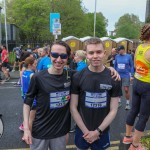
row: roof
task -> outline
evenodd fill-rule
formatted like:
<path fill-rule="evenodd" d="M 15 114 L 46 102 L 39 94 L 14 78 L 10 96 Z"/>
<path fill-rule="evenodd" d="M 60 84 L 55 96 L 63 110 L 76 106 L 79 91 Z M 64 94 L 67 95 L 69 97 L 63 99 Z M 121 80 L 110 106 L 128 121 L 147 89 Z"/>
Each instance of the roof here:
<path fill-rule="evenodd" d="M 109 40 L 114 41 L 114 40 L 108 37 L 101 37 L 103 38 L 99 38 L 103 41 Z"/>
<path fill-rule="evenodd" d="M 87 36 L 79 39 L 83 42 L 84 42 L 89 39 L 93 37 L 90 36 Z"/>
<path fill-rule="evenodd" d="M 127 40 L 125 41 L 128 41 L 132 43 L 133 43 L 133 41 L 126 38 L 122 38 L 120 37 L 113 40 L 117 43 Z"/>
<path fill-rule="evenodd" d="M 73 39 L 77 40 L 81 40 L 80 39 L 74 36 L 69 36 L 64 38 L 63 37 L 62 41 L 65 41 Z"/>

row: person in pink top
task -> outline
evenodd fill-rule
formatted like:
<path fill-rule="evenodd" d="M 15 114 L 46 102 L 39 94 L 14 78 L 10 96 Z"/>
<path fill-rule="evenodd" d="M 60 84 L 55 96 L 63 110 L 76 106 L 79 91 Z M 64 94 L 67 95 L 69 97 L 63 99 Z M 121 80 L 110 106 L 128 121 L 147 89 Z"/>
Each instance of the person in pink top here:
<path fill-rule="evenodd" d="M 6 48 L 6 46 L 2 46 L 1 60 L 2 69 L 2 73 L 3 72 L 5 77 L 5 81 L 8 81 L 10 79 L 10 75 L 8 69 L 7 71 L 8 61 L 8 52 Z"/>

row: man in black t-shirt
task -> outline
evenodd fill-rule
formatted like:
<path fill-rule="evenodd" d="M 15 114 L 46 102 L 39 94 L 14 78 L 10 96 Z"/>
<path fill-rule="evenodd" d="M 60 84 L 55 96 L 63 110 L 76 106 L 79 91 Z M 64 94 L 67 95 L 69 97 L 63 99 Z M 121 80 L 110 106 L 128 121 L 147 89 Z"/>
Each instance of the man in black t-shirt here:
<path fill-rule="evenodd" d="M 107 63 L 109 63 L 111 67 L 114 67 L 115 59 L 116 54 L 117 55 L 116 49 L 114 47 L 111 52 L 111 55 L 108 56 Z"/>
<path fill-rule="evenodd" d="M 71 85 L 70 79 L 69 72 L 63 69 L 67 62 L 67 60 L 70 54 L 70 47 L 64 42 L 60 41 L 52 44 L 50 51 L 50 55 L 52 63 L 52 67 L 48 69 L 34 74 L 31 80 L 28 92 L 25 99 L 23 108 L 24 124 L 24 134 L 23 138 L 27 144 L 30 144 L 30 150 L 48 150 L 48 146 L 52 150 L 66 150 L 66 135 L 69 131 L 71 122 L 70 117 L 69 105 L 70 97 L 70 83 Z M 36 105 L 36 113 L 32 128 L 32 133 L 30 132 L 29 125 L 29 113 L 35 96 L 37 100 Z"/>
<path fill-rule="evenodd" d="M 71 93 L 71 104 L 70 102 L 71 113 L 77 125 L 75 135 L 75 143 L 78 149 L 78 150 L 91 148 L 91 150 L 103 150 L 107 149 L 110 145 L 109 134 L 109 126 L 114 119 L 117 113 L 119 96 L 122 96 L 121 86 L 119 81 L 115 81 L 111 76 L 110 70 L 105 67 L 102 63 L 106 53 L 103 42 L 98 38 L 92 38 L 88 40 L 85 43 L 87 58 L 89 62 L 89 66 L 81 71 L 76 73 L 73 75 Z"/>

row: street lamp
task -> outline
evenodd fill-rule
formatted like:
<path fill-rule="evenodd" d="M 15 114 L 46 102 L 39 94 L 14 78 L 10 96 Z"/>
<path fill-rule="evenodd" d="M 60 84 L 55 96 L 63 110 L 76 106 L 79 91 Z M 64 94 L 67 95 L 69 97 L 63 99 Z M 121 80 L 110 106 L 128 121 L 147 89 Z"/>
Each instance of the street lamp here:
<path fill-rule="evenodd" d="M 0 5 L 0 46 L 2 42 L 2 30 L 1 27 L 2 29 L 1 22 L 1 13 L 2 7 Z"/>
<path fill-rule="evenodd" d="M 97 0 L 95 0 L 95 5 L 94 18 L 94 38 L 95 36 L 96 24 L 96 10 Z"/>

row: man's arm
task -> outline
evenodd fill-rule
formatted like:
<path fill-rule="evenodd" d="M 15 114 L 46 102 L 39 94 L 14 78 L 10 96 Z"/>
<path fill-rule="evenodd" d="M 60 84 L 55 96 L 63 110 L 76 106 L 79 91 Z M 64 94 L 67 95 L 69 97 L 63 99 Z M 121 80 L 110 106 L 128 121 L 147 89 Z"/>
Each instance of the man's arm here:
<path fill-rule="evenodd" d="M 32 138 L 31 133 L 29 127 L 29 120 L 30 110 L 30 106 L 26 104 L 24 104 L 23 107 L 23 116 L 24 120 L 23 124 L 24 128 L 24 133 L 23 140 L 28 144 L 32 144 Z"/>
<path fill-rule="evenodd" d="M 110 107 L 110 111 L 103 121 L 99 126 L 98 128 L 103 132 L 111 123 L 114 119 L 117 113 L 118 107 L 118 103 L 119 97 L 113 97 L 115 98 L 111 98 Z M 88 143 L 92 143 L 98 139 L 100 134 L 97 129 L 93 131 L 90 131 L 88 135 L 84 136 L 84 138 Z"/>
<path fill-rule="evenodd" d="M 112 98 L 111 99 L 110 106 L 110 110 L 108 114 L 103 121 L 99 127 L 100 130 L 101 128 L 101 131 L 104 131 L 111 123 L 114 119 L 117 113 L 118 107 L 118 105 L 119 97 L 114 97 Z"/>
<path fill-rule="evenodd" d="M 89 131 L 86 127 L 77 109 L 78 105 L 78 97 L 80 97 L 76 94 L 71 94 L 71 97 L 70 108 L 72 116 L 78 126 L 82 131 L 84 135 L 87 135 Z"/>

